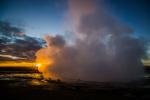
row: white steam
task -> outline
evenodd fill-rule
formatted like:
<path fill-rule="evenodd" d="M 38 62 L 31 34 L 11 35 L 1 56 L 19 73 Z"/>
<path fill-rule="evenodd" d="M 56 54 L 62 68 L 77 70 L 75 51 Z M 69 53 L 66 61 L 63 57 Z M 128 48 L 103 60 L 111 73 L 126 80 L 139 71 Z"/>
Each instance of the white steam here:
<path fill-rule="evenodd" d="M 133 37 L 133 30 L 127 26 L 121 23 L 115 18 L 105 12 L 104 8 L 98 6 L 94 0 L 69 0 L 69 13 L 72 19 L 74 30 L 76 40 L 73 45 L 68 45 L 65 41 L 63 37 L 58 35 L 54 37 L 50 36 L 46 36 L 47 47 L 40 50 L 36 53 L 37 58 L 42 55 L 46 56 L 45 61 L 53 60 L 53 64 L 49 64 L 42 72 L 47 73 L 55 73 L 55 75 L 64 80 L 69 79 L 77 79 L 89 81 L 131 81 L 138 80 L 142 78 L 144 74 L 143 66 L 141 62 L 141 58 L 144 53 L 144 46 L 140 39 Z M 52 78 L 52 76 L 48 76 Z"/>

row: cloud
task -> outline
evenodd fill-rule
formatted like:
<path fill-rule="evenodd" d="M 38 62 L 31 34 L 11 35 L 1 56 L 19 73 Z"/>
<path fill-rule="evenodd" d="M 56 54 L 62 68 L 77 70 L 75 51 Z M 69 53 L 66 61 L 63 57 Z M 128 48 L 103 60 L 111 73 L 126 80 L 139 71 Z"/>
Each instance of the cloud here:
<path fill-rule="evenodd" d="M 23 34 L 23 29 L 22 29 L 18 27 L 13 26 L 10 22 L 4 21 L 1 20 L 0 23 L 0 33 L 4 35 L 10 36 L 17 35 L 18 36 Z"/>
<path fill-rule="evenodd" d="M 25 34 L 24 29 L 23 29 L 19 27 L 17 27 L 13 24 L 9 22 L 5 21 L 0 21 L 0 53 L 5 55 L 8 54 L 22 58 L 32 59 L 33 61 L 35 53 L 38 49 L 42 47 L 42 45 L 40 41 L 43 41 L 40 39 L 36 39 L 38 38 L 31 37 Z M 4 51 L 6 52 L 3 52 Z"/>
<path fill-rule="evenodd" d="M 20 59 L 27 59 L 25 58 L 18 57 L 16 56 L 8 55 L 4 55 L 0 54 L 0 57 L 3 57 L 13 59 L 15 60 Z"/>

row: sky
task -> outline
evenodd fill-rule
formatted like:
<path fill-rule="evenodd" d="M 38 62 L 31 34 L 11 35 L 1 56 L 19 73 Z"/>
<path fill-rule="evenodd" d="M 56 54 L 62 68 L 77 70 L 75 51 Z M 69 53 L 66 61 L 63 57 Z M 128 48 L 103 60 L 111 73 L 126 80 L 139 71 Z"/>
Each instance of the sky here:
<path fill-rule="evenodd" d="M 63 24 L 64 23 L 63 21 L 65 16 L 66 2 L 63 0 L 45 0 L 43 3 L 43 0 L 5 0 L 1 0 L 2 3 L 1 4 L 1 19 L 8 20 L 14 22 L 19 23 L 24 25 L 26 30 L 25 30 L 27 34 L 32 35 L 41 35 L 46 34 L 51 32 L 51 34 L 61 33 L 65 31 Z"/>
<path fill-rule="evenodd" d="M 0 0 L 0 20 L 5 22 L 10 22 L 12 25 L 12 27 L 18 27 L 22 28 L 24 33 L 25 33 L 26 37 L 30 38 L 30 36 L 34 38 L 41 38 L 45 35 L 47 34 L 54 35 L 58 34 L 63 35 L 68 32 L 72 31 L 70 27 L 71 26 L 68 20 L 70 16 L 68 16 L 68 11 L 69 13 L 68 6 L 68 1 L 70 0 Z M 134 35 L 137 37 L 144 37 L 144 38 L 149 40 L 150 34 L 150 15 L 149 10 L 150 12 L 150 5 L 149 7 L 150 1 L 148 0 L 104 0 L 103 4 L 107 10 L 107 12 L 116 17 L 122 22 L 123 22 L 128 25 L 134 29 Z M 23 31 L 19 31 L 20 33 Z M 37 41 L 37 39 L 34 40 Z M 38 48 L 41 46 L 37 47 Z"/>
<path fill-rule="evenodd" d="M 149 0 L 109 0 L 109 5 L 112 10 L 112 14 L 113 12 L 115 16 L 119 16 L 117 17 L 122 20 L 129 25 L 134 28 L 135 31 L 137 35 L 148 37 L 150 36 L 150 30 L 149 25 L 150 27 L 150 22 L 149 17 L 150 19 L 150 12 L 149 14 L 150 9 L 150 5 L 149 7 L 150 2 Z"/>
<path fill-rule="evenodd" d="M 51 34 L 63 34 L 68 30 L 66 26 L 67 26 L 65 22 L 67 18 L 68 7 L 67 5 L 68 1 L 66 0 L 17 0 L 1 0 L 0 7 L 1 11 L 0 9 L 1 16 L 0 14 L 0 19 L 7 20 L 8 20 L 15 23 L 19 23 L 25 26 L 25 30 L 27 34 L 35 36 L 35 35 L 40 36 L 50 33 Z M 149 11 L 150 9 L 150 5 L 149 7 L 150 1 L 148 0 L 104 0 L 105 4 L 107 9 L 108 9 L 109 13 L 112 13 L 112 15 L 116 16 L 122 21 L 123 21 L 128 24 L 135 29 L 135 33 L 138 35 L 147 37 L 148 35 L 149 37 L 150 27 L 149 29 L 150 23 L 150 19 L 149 21 L 150 15 Z"/>

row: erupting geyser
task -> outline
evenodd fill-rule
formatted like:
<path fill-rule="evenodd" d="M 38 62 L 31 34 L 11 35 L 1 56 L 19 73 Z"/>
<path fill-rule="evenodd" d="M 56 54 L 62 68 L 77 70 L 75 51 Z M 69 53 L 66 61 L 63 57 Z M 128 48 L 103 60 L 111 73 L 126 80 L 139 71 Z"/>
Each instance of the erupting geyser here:
<path fill-rule="evenodd" d="M 144 53 L 144 47 L 143 43 L 140 39 L 133 36 L 133 30 L 129 27 L 123 24 L 117 20 L 117 18 L 111 16 L 104 10 L 104 6 L 99 7 L 95 4 L 94 0 L 69 0 L 69 15 L 71 16 L 72 24 L 70 25 L 75 36 L 72 44 L 67 43 L 63 37 L 59 35 L 53 36 L 46 36 L 45 39 L 47 43 L 47 47 L 41 49 L 36 53 L 36 57 L 37 57 L 36 61 L 42 63 L 42 66 L 38 69 L 44 74 L 45 78 L 58 79 L 62 79 L 66 80 L 71 79 L 77 79 L 89 81 L 102 81 L 100 82 L 107 81 L 131 81 L 138 80 L 143 78 L 144 74 L 143 66 L 141 62 L 141 59 Z"/>

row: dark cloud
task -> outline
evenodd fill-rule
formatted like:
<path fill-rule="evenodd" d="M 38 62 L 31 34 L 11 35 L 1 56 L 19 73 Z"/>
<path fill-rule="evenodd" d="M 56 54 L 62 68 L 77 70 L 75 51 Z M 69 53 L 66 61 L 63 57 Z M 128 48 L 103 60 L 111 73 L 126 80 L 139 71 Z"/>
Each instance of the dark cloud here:
<path fill-rule="evenodd" d="M 12 26 L 13 25 L 9 22 L 5 21 L 0 21 L 0 33 L 7 36 L 18 36 L 23 34 L 23 29 L 22 29 L 18 27 Z"/>
<path fill-rule="evenodd" d="M 8 54 L 16 56 L 24 57 L 28 59 L 33 59 L 34 57 L 35 52 L 40 48 L 42 47 L 42 45 L 40 41 L 43 41 L 40 39 L 34 38 L 26 35 L 25 33 L 24 35 L 24 30 L 22 28 L 18 27 L 17 27 L 11 23 L 9 22 L 4 21 L 0 21 L 0 53 L 3 54 Z M 6 52 L 3 52 L 4 51 Z"/>

